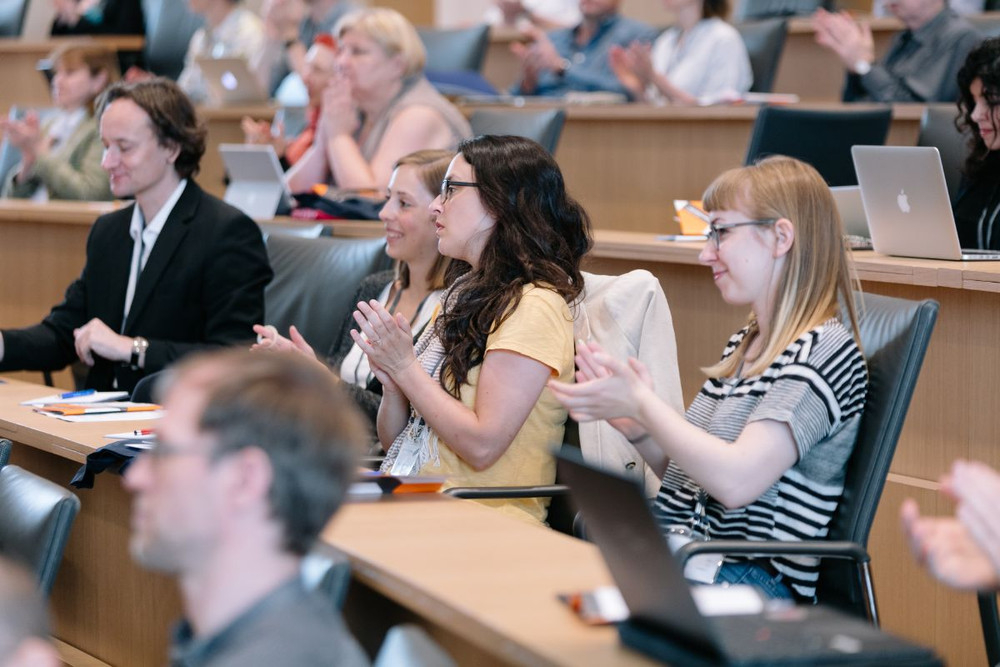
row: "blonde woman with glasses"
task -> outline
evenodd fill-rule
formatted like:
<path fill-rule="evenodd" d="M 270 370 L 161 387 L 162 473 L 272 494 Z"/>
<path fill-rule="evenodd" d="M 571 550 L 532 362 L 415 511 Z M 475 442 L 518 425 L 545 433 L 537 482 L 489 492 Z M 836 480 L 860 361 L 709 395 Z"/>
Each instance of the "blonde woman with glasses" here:
<path fill-rule="evenodd" d="M 845 466 L 854 446 L 866 397 L 867 371 L 859 344 L 852 294 L 852 270 L 843 245 L 841 223 L 827 185 L 812 167 L 790 158 L 776 157 L 720 175 L 703 196 L 711 220 L 709 238 L 698 259 L 710 269 L 724 302 L 750 308 L 748 323 L 729 340 L 718 363 L 704 370 L 709 377 L 684 416 L 654 395 L 647 370 L 636 360 L 621 361 L 608 356 L 595 344 L 581 345 L 577 351 L 577 385 L 551 380 L 548 385 L 577 421 L 605 419 L 624 433 L 663 478 L 653 511 L 668 537 L 679 542 L 695 539 L 799 540 L 824 538 L 843 491 Z M 815 558 L 714 559 L 701 557 L 686 570 L 689 578 L 702 583 L 749 583 L 775 598 L 814 599 L 818 572 Z M 847 322 L 838 317 L 841 301 L 847 305 Z"/>

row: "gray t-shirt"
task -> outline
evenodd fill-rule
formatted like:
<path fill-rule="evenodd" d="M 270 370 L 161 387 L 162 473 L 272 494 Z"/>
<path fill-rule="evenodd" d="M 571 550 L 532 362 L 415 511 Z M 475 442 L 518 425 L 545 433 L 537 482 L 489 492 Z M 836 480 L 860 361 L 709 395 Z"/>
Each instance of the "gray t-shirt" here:
<path fill-rule="evenodd" d="M 170 654 L 170 667 L 272 667 L 276 665 L 287 667 L 304 667 L 336 665 L 342 667 L 366 667 L 369 661 L 355 639 L 350 635 L 333 603 L 318 593 L 306 591 L 298 576 L 276 589 L 215 635 L 203 638 L 193 636 L 190 625 L 184 620 L 175 628 Z"/>
<path fill-rule="evenodd" d="M 864 359 L 853 337 L 839 320 L 832 319 L 800 336 L 759 376 L 707 380 L 685 415 L 689 422 L 727 442 L 734 442 L 749 422 L 771 419 L 789 425 L 797 448 L 798 460 L 762 496 L 742 508 L 728 509 L 714 499 L 672 461 L 667 468 L 653 510 L 661 527 L 681 525 L 691 527 L 712 539 L 767 540 L 807 540 L 824 539 L 843 492 L 846 463 L 854 447 L 866 397 L 868 376 Z M 772 558 L 771 567 L 780 572 L 797 596 L 808 599 L 814 597 L 819 565 L 815 557 Z M 744 328 L 730 339 L 722 358 L 731 355 L 748 331 Z"/>

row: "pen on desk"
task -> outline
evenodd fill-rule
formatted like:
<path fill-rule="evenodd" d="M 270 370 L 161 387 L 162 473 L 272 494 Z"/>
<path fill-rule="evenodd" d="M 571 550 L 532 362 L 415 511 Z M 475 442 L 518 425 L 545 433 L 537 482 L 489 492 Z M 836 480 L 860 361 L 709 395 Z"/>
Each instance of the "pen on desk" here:
<path fill-rule="evenodd" d="M 153 429 L 137 429 L 133 431 L 133 436 L 142 436 L 151 435 L 154 433 Z"/>
<path fill-rule="evenodd" d="M 94 388 L 75 391 L 73 391 L 60 394 L 58 398 L 64 399 L 81 397 L 91 395 L 97 392 Z"/>

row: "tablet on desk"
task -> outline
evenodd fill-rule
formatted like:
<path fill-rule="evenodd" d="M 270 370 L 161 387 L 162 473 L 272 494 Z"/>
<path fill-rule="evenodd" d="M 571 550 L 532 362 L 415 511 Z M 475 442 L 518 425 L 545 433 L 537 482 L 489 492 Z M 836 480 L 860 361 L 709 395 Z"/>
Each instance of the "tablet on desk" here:
<path fill-rule="evenodd" d="M 238 208 L 255 220 L 270 220 L 277 215 L 286 214 L 291 210 L 292 200 L 280 162 L 273 147 L 269 145 L 229 144 L 220 144 L 219 149 L 230 181 L 225 193 L 224 201 Z"/>

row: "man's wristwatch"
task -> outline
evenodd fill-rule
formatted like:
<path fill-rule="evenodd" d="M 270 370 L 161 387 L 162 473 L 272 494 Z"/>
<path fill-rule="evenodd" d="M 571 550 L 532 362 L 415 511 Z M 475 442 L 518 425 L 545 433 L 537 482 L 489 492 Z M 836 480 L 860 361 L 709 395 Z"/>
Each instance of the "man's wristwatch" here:
<path fill-rule="evenodd" d="M 130 366 L 134 369 L 142 368 L 145 364 L 145 356 L 149 346 L 149 341 L 142 337 L 134 337 L 132 340 L 132 349 L 130 361 Z"/>
<path fill-rule="evenodd" d="M 853 69 L 856 74 L 860 76 L 864 76 L 870 72 L 873 66 L 867 60 L 861 59 L 855 63 Z"/>

